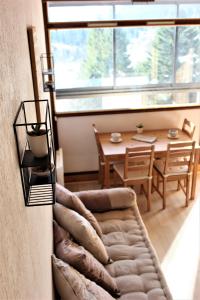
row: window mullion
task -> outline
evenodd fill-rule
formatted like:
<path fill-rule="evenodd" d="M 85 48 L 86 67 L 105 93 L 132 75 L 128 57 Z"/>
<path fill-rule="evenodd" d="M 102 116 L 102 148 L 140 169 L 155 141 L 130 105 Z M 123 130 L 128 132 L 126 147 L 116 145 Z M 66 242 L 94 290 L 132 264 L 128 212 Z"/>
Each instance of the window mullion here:
<path fill-rule="evenodd" d="M 113 87 L 115 90 L 116 86 L 116 31 L 113 27 Z M 113 4 L 113 16 L 115 20 L 115 7 Z"/>
<path fill-rule="evenodd" d="M 176 76 L 178 57 L 178 26 L 176 26 L 175 29 L 174 46 L 173 61 L 173 84 L 176 85 Z M 177 6 L 177 19 L 179 16 L 179 3 Z"/>
<path fill-rule="evenodd" d="M 178 50 L 178 29 L 179 28 L 175 27 L 174 38 L 174 46 L 173 61 L 173 76 L 172 81 L 173 79 L 173 85 L 177 84 L 176 83 L 176 74 L 177 66 Z"/>
<path fill-rule="evenodd" d="M 117 30 L 113 29 L 113 86 L 115 90 L 116 87 L 116 31 Z"/>

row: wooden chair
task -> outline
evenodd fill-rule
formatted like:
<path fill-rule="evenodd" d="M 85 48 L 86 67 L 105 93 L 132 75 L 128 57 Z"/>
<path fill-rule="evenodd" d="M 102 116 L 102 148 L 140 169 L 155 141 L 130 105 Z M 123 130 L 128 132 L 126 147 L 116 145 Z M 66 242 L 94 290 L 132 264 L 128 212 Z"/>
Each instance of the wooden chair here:
<path fill-rule="evenodd" d="M 101 184 L 102 189 L 104 185 L 104 177 L 105 163 L 103 153 L 100 142 L 99 137 L 99 133 L 97 129 L 95 124 L 91 125 L 93 126 L 94 133 L 97 147 L 98 152 L 98 156 L 99 172 L 99 181 Z"/>
<path fill-rule="evenodd" d="M 157 175 L 157 185 L 152 184 L 163 200 L 163 210 L 166 206 L 166 189 L 167 181 L 178 181 L 178 187 L 181 187 L 186 196 L 186 200 L 185 205 L 188 206 L 190 191 L 190 186 L 192 174 L 192 164 L 194 155 L 195 147 L 195 141 L 190 141 L 192 142 L 168 143 L 166 158 L 163 160 L 156 160 L 154 163 L 154 169 Z M 160 179 L 162 180 L 163 186 L 163 192 L 161 193 L 159 189 L 159 185 Z M 185 185 L 181 183 L 182 178 L 185 182 Z"/>
<path fill-rule="evenodd" d="M 184 132 L 190 137 L 193 138 L 194 133 L 195 129 L 195 124 L 187 119 L 185 118 L 183 123 L 182 130 Z"/>
<path fill-rule="evenodd" d="M 113 168 L 115 172 L 119 177 L 123 183 L 124 186 L 131 186 L 136 184 L 140 184 L 144 187 L 145 182 L 147 185 L 147 194 L 144 190 L 147 200 L 147 210 L 150 211 L 151 207 L 151 195 L 152 179 L 152 175 L 154 155 L 154 144 L 149 146 L 129 148 L 126 148 L 125 160 L 124 163 L 114 163 Z"/>

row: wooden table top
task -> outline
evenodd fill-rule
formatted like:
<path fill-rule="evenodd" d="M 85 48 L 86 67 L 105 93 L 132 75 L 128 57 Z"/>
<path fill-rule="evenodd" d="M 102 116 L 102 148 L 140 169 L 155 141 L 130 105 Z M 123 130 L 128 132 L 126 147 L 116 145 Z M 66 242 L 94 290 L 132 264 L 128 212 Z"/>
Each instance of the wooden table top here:
<path fill-rule="evenodd" d="M 130 131 L 128 132 L 120 132 L 122 137 L 122 142 L 116 143 L 114 143 L 110 141 L 111 135 L 111 133 L 99 133 L 100 143 L 101 143 L 103 152 L 105 156 L 120 155 L 124 155 L 126 147 L 133 147 L 149 145 L 151 144 L 149 143 L 133 140 L 132 137 L 138 132 L 134 131 Z M 163 129 L 165 130 L 144 130 L 143 135 L 155 136 L 158 139 L 153 143 L 155 146 L 155 153 L 159 153 L 166 152 L 168 143 L 171 142 L 191 141 L 191 138 L 185 133 L 182 130 L 178 129 L 178 138 L 172 138 L 174 139 L 168 137 L 168 129 Z"/>

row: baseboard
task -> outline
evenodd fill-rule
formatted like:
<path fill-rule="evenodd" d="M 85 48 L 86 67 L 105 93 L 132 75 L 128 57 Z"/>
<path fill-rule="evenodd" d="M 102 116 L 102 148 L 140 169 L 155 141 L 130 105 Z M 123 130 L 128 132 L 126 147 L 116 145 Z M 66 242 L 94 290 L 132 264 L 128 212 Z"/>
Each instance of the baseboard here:
<path fill-rule="evenodd" d="M 98 180 L 98 171 L 87 171 L 83 172 L 78 172 L 68 173 L 64 173 L 64 178 L 65 182 L 74 182 L 85 181 Z"/>

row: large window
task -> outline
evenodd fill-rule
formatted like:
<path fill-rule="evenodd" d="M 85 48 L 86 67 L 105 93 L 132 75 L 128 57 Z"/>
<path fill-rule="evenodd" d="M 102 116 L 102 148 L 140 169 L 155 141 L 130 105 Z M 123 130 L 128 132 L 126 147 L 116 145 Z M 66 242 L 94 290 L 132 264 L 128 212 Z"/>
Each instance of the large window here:
<path fill-rule="evenodd" d="M 50 29 L 51 46 L 55 62 L 55 71 L 57 98 L 64 98 L 67 102 L 66 106 L 69 111 L 76 111 L 102 109 L 132 107 L 147 107 L 165 105 L 199 104 L 200 70 L 200 25 L 176 26 L 169 20 L 182 19 L 194 19 L 200 17 L 200 4 L 164 5 L 116 5 L 88 6 L 64 6 L 56 4 L 49 5 L 49 23 L 65 22 L 66 26 L 61 29 Z M 117 27 L 114 20 L 148 20 L 148 26 L 127 26 Z M 128 101 L 126 105 L 121 102 L 122 97 Z M 164 21 L 160 22 L 166 18 L 169 23 L 167 27 Z M 82 26 L 83 21 L 88 21 L 87 25 Z M 72 28 L 71 22 L 77 25 Z M 155 27 L 157 18 L 160 20 Z M 104 23 L 108 21 L 108 26 Z"/>
<path fill-rule="evenodd" d="M 77 29 L 69 30 L 51 30 L 51 40 L 55 61 L 56 85 L 56 89 L 103 88 L 108 88 L 113 89 L 121 87 L 126 87 L 133 88 L 136 86 L 161 85 L 175 85 L 181 83 L 200 83 L 200 26 L 168 27 L 153 27 L 137 28 L 118 28 L 114 29 L 108 28 Z"/>

